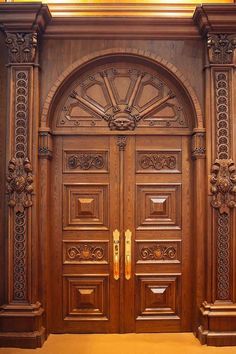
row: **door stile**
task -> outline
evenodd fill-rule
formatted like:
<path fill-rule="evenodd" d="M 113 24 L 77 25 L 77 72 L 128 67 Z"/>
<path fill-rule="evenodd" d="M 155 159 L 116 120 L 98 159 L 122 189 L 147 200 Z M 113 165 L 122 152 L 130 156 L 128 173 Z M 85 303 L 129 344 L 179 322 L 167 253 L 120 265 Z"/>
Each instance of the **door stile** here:
<path fill-rule="evenodd" d="M 135 194 L 135 154 L 136 136 L 129 136 L 126 147 L 124 157 L 124 231 L 123 238 L 125 241 L 125 232 L 130 229 L 131 233 L 131 275 L 130 279 L 126 279 L 123 275 L 124 287 L 124 291 L 122 295 L 125 304 L 124 309 L 124 313 L 123 320 L 125 321 L 124 332 L 135 332 L 135 253 L 135 242 L 134 244 L 135 236 L 135 203 L 136 199 Z M 123 255 L 125 256 L 125 247 L 123 247 Z M 125 258 L 124 256 L 123 264 L 125 267 Z"/>

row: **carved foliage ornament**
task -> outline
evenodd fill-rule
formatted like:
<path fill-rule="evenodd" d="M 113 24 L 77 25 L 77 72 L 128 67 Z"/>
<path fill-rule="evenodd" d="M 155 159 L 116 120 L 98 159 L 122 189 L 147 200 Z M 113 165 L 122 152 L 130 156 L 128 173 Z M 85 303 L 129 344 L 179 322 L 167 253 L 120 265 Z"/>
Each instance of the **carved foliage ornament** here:
<path fill-rule="evenodd" d="M 101 247 L 96 246 L 92 246 L 85 244 L 86 245 L 78 246 L 74 246 L 70 247 L 67 251 L 67 256 L 68 254 L 69 259 L 73 260 L 75 259 L 79 261 L 99 261 L 103 260 L 105 253 L 103 248 Z"/>
<path fill-rule="evenodd" d="M 92 168 L 98 169 L 102 169 L 104 166 L 104 160 L 103 156 L 99 154 L 82 153 L 80 154 L 74 154 L 68 157 L 68 167 L 71 169 L 79 168 L 83 170 L 88 170 Z"/>
<path fill-rule="evenodd" d="M 232 159 L 224 160 L 226 159 L 217 159 L 214 164 L 212 168 L 212 175 L 210 180 L 211 184 L 211 191 L 213 195 L 213 199 L 211 203 L 214 208 L 219 209 L 220 214 L 229 214 L 229 210 L 236 206 L 236 169 Z"/>
<path fill-rule="evenodd" d="M 7 188 L 7 192 L 9 196 L 9 200 L 8 204 L 10 207 L 14 207 L 16 212 L 18 211 L 23 212 L 25 208 L 32 206 L 33 181 L 32 171 L 32 167 L 30 162 L 28 158 L 23 159 L 19 158 L 12 158 L 8 165 Z"/>
<path fill-rule="evenodd" d="M 143 260 L 172 260 L 176 258 L 177 252 L 175 247 L 171 246 L 167 247 L 168 246 L 154 245 L 156 246 L 149 247 L 145 247 L 141 249 L 140 254 L 140 258 Z"/>
<path fill-rule="evenodd" d="M 34 62 L 36 52 L 37 44 L 37 33 L 12 33 L 6 32 L 6 38 L 5 42 L 7 46 L 9 49 L 9 62 L 12 63 L 30 63 Z"/>
<path fill-rule="evenodd" d="M 153 153 L 151 154 L 142 155 L 139 161 L 139 163 L 142 169 L 155 168 L 153 169 L 160 170 L 166 168 L 171 169 L 175 169 L 176 167 L 176 157 L 171 155 L 168 155 L 158 154 Z"/>
<path fill-rule="evenodd" d="M 220 34 L 209 34 L 208 36 L 207 43 L 209 58 L 210 63 L 217 64 L 230 64 L 234 63 L 234 51 L 236 47 L 236 35 Z"/>

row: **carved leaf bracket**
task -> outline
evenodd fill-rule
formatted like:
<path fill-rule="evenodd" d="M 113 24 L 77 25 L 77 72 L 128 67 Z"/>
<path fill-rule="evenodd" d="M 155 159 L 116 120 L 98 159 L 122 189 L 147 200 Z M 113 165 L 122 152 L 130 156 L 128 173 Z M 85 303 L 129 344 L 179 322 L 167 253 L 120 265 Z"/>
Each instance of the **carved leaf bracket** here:
<path fill-rule="evenodd" d="M 236 47 L 236 36 L 234 35 L 222 34 L 210 34 L 208 35 L 207 44 L 209 59 L 210 63 L 217 64 L 232 64 L 234 61 L 234 51 Z"/>
<path fill-rule="evenodd" d="M 36 51 L 37 45 L 37 33 L 12 33 L 6 32 L 6 39 L 5 41 L 7 46 L 9 50 L 9 62 L 12 63 L 33 63 L 35 58 Z"/>
<path fill-rule="evenodd" d="M 13 158 L 9 162 L 8 166 L 7 185 L 7 193 L 9 196 L 9 200 L 8 204 L 10 207 L 14 207 L 16 212 L 23 212 L 25 208 L 28 208 L 32 206 L 33 181 L 32 166 L 28 158 L 23 159 L 21 158 Z"/>
<path fill-rule="evenodd" d="M 210 181 L 211 185 L 211 191 L 213 195 L 213 199 L 211 203 L 214 208 L 219 209 L 220 214 L 229 214 L 230 209 L 236 207 L 236 168 L 232 159 L 217 159 L 213 165 L 212 170 L 212 175 Z"/>

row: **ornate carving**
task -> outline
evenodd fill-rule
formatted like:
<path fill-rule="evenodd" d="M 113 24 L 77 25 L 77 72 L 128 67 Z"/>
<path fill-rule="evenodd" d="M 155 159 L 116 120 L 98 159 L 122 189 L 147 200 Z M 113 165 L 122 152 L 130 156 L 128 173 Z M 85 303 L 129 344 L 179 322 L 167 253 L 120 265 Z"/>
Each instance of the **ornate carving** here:
<path fill-rule="evenodd" d="M 217 130 L 217 157 L 220 159 L 229 159 L 229 140 L 230 136 L 229 131 L 230 127 L 229 116 L 229 107 L 230 101 L 229 89 L 228 85 L 229 85 L 229 75 L 227 71 L 223 72 L 216 72 L 215 82 L 216 90 L 216 108 Z"/>
<path fill-rule="evenodd" d="M 80 154 L 75 154 L 68 156 L 67 163 L 69 168 L 72 169 L 78 168 L 78 167 L 83 170 L 88 170 L 92 168 L 99 169 L 103 169 L 105 164 L 103 155 L 99 154 L 85 153 L 78 153 Z"/>
<path fill-rule="evenodd" d="M 175 169 L 176 167 L 176 161 L 177 163 L 176 157 L 172 155 L 160 154 L 152 153 L 148 153 L 150 154 L 141 155 L 140 160 L 139 158 L 139 163 L 142 169 L 145 169 L 152 168 L 156 170 L 159 170 L 167 168 L 168 169 Z"/>
<path fill-rule="evenodd" d="M 108 126 L 110 130 L 116 130 L 120 131 L 133 130 L 139 127 L 152 127 L 156 126 L 169 127 L 187 127 L 188 125 L 184 112 L 174 92 L 172 92 L 168 86 L 157 77 L 148 72 L 141 72 L 136 68 L 123 68 L 118 67 L 109 67 L 105 70 L 92 72 L 87 76 L 83 76 L 82 80 L 76 84 L 69 95 L 66 99 L 57 122 L 57 127 L 91 127 L 95 126 L 98 128 Z"/>
<path fill-rule="evenodd" d="M 33 192 L 33 184 L 32 167 L 30 162 L 28 158 L 24 159 L 18 158 L 12 158 L 8 165 L 8 172 L 7 181 L 8 183 L 7 188 L 7 192 L 9 196 L 9 200 L 8 205 L 15 208 L 16 212 L 18 211 L 23 212 L 24 208 L 28 208 L 28 207 L 32 206 L 32 201 L 31 197 Z"/>
<path fill-rule="evenodd" d="M 117 139 L 117 146 L 118 146 L 120 151 L 124 151 L 127 143 L 127 136 L 118 136 Z"/>
<path fill-rule="evenodd" d="M 26 242 L 26 211 L 23 209 L 22 211 L 18 210 L 19 211 L 15 210 L 14 217 L 15 215 L 14 234 L 14 241 L 13 262 L 13 298 L 16 300 L 26 300 Z"/>
<path fill-rule="evenodd" d="M 177 253 L 177 251 L 175 247 L 171 246 L 167 247 L 168 246 L 158 245 L 158 244 L 151 247 L 143 247 L 140 251 L 140 258 L 143 260 L 171 260 L 176 259 Z"/>
<path fill-rule="evenodd" d="M 198 132 L 194 134 L 192 140 L 192 157 L 196 159 L 196 158 L 200 158 L 205 157 L 206 150 L 205 141 L 205 133 L 201 132 Z"/>
<path fill-rule="evenodd" d="M 37 44 L 37 33 L 12 33 L 6 32 L 6 39 L 5 43 L 9 49 L 9 62 L 12 63 L 30 63 L 34 62 L 36 52 Z"/>
<path fill-rule="evenodd" d="M 208 54 L 210 63 L 217 64 L 232 64 L 234 61 L 234 51 L 236 47 L 236 36 L 234 35 L 222 34 L 209 34 L 207 40 Z"/>
<path fill-rule="evenodd" d="M 104 258 L 105 254 L 105 250 L 100 246 L 93 246 L 86 244 L 79 246 L 73 246 L 67 249 L 67 254 L 70 260 L 74 260 L 75 259 L 78 261 L 102 261 Z"/>
<path fill-rule="evenodd" d="M 220 214 L 224 213 L 229 215 L 229 210 L 236 206 L 236 169 L 232 159 L 227 160 L 223 160 L 217 159 L 214 164 L 212 168 L 212 176 L 210 181 L 212 185 L 211 187 L 211 191 L 213 195 L 213 199 L 211 203 L 213 207 L 219 209 Z"/>
<path fill-rule="evenodd" d="M 16 158 L 23 158 L 23 159 L 27 157 L 27 144 L 28 122 L 28 71 L 21 70 L 16 72 L 15 95 L 16 104 L 15 105 L 15 144 Z"/>

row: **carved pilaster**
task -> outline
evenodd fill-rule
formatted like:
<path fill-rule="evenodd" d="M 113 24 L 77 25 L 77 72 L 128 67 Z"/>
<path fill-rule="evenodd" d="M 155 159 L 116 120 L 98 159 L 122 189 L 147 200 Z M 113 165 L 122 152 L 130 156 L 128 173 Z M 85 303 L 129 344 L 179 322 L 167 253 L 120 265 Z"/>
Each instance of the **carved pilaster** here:
<path fill-rule="evenodd" d="M 127 136 L 126 136 L 120 135 L 122 136 L 118 136 L 117 141 L 117 146 L 118 146 L 120 151 L 124 151 L 127 143 Z"/>

